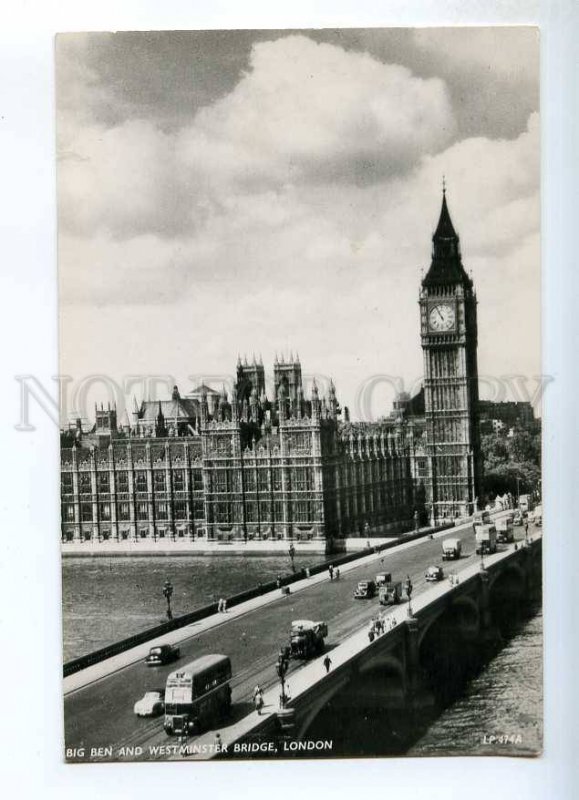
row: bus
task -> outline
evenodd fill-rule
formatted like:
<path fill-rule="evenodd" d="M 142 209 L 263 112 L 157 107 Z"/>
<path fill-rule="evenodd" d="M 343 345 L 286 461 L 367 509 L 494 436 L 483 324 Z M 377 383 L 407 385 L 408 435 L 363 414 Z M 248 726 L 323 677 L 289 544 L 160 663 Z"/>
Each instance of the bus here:
<path fill-rule="evenodd" d="M 164 729 L 168 735 L 190 735 L 210 726 L 212 722 L 227 716 L 231 708 L 231 693 L 230 682 L 232 674 L 230 658 L 219 654 L 210 654 L 201 657 L 173 672 L 167 678 L 165 694 L 165 710 Z"/>

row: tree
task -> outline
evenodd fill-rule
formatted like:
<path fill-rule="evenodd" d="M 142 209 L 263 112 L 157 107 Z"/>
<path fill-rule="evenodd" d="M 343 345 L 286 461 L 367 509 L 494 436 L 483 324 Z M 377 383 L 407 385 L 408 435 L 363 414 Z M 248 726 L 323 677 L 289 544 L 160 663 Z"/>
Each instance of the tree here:
<path fill-rule="evenodd" d="M 483 436 L 481 440 L 484 462 L 484 471 L 483 490 L 486 495 L 492 497 L 509 492 L 515 496 L 519 493 L 530 493 L 537 490 L 541 476 L 541 444 L 540 433 L 531 433 L 525 430 L 515 430 L 511 436 L 499 432 Z"/>

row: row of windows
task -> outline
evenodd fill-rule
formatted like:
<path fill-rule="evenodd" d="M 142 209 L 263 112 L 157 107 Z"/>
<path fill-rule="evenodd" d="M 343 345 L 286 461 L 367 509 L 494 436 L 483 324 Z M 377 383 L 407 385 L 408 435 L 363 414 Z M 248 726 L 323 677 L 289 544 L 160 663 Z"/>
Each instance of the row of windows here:
<path fill-rule="evenodd" d="M 466 427 L 466 423 L 461 420 L 435 419 L 432 425 L 433 438 L 434 442 L 452 442 L 463 443 L 467 441 Z"/>
<path fill-rule="evenodd" d="M 430 377 L 435 378 L 455 378 L 459 371 L 458 360 L 458 354 L 456 350 L 452 349 L 440 349 L 435 351 L 430 351 Z"/>
<path fill-rule="evenodd" d="M 107 494 L 111 492 L 111 472 L 96 472 L 96 486 L 98 494 Z M 162 492 L 167 491 L 167 474 L 165 470 L 152 470 L 152 487 L 155 492 Z M 173 491 L 178 492 L 186 491 L 186 475 L 185 470 L 171 470 L 170 476 Z M 78 490 L 81 495 L 92 495 L 92 476 L 90 472 L 82 471 L 78 473 Z M 137 493 L 145 493 L 149 492 L 147 470 L 135 470 L 134 475 L 134 488 Z M 130 489 L 129 471 L 117 471 L 115 475 L 115 488 L 117 493 L 128 493 Z M 61 476 L 61 486 L 63 494 L 72 494 L 74 490 L 74 483 L 73 472 L 63 472 Z M 201 470 L 192 470 L 192 487 L 194 491 L 203 491 L 203 476 Z"/>
<path fill-rule="evenodd" d="M 466 477 L 466 460 L 460 456 L 437 456 L 435 460 L 435 467 L 437 475 L 439 478 L 443 476 L 451 476 Z"/>
<path fill-rule="evenodd" d="M 153 516 L 159 520 L 169 520 L 169 503 L 164 501 L 156 501 L 153 507 Z M 188 518 L 187 511 L 187 503 L 183 501 L 175 501 L 172 505 L 174 520 L 184 520 Z M 110 521 L 112 517 L 112 505 L 107 502 L 98 502 L 97 507 L 99 521 Z M 89 502 L 80 502 L 80 522 L 93 522 L 93 504 Z M 150 507 L 148 502 L 140 502 L 135 503 L 135 518 L 140 521 L 148 520 Z M 119 502 L 117 506 L 117 521 L 129 521 L 131 518 L 129 502 Z M 75 522 L 74 503 L 64 503 L 62 507 L 62 517 L 65 522 Z M 204 505 L 203 501 L 194 501 L 192 505 L 193 518 L 201 520 L 205 517 Z"/>
<path fill-rule="evenodd" d="M 257 472 L 253 470 L 247 470 L 243 472 L 244 489 L 248 492 L 282 491 L 282 476 L 281 469 L 275 469 L 271 471 L 260 468 Z M 224 470 L 216 470 L 211 473 L 211 485 L 212 491 L 219 493 L 234 492 L 241 492 L 240 475 L 239 471 Z M 313 489 L 313 471 L 306 467 L 295 467 L 288 471 L 291 488 L 301 492 Z"/>
<path fill-rule="evenodd" d="M 442 386 L 438 385 L 429 388 L 430 396 L 430 400 L 431 408 L 449 410 L 460 409 L 465 407 L 466 401 L 464 397 L 464 389 L 455 385 Z"/>
<path fill-rule="evenodd" d="M 272 503 L 250 501 L 245 504 L 245 520 L 249 523 L 255 523 L 266 520 L 273 521 L 283 521 L 284 517 L 283 503 L 279 500 Z M 240 521 L 240 509 L 235 508 L 229 503 L 214 503 L 210 508 L 210 517 L 209 521 L 222 524 L 231 524 Z M 309 500 L 301 500 L 291 503 L 291 516 L 294 522 L 308 522 L 312 520 L 313 506 Z"/>

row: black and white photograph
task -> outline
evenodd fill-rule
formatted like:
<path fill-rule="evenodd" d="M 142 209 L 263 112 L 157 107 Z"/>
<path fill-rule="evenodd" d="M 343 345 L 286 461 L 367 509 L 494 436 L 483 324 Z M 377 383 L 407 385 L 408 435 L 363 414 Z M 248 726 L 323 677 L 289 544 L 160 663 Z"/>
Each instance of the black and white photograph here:
<path fill-rule="evenodd" d="M 60 550 L 62 575 L 63 759 L 66 763 L 308 760 L 452 756 L 538 757 L 543 753 L 543 565 L 542 406 L 549 379 L 542 369 L 540 43 L 537 26 L 247 29 L 59 33 L 55 42 L 60 408 Z"/>

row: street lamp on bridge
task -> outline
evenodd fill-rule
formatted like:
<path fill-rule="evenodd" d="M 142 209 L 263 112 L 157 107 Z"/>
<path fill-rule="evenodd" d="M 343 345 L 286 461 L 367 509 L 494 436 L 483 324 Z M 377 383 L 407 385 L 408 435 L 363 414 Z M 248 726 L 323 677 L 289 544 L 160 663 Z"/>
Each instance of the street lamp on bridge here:
<path fill-rule="evenodd" d="M 162 592 L 167 602 L 167 616 L 168 620 L 172 620 L 171 600 L 174 590 L 171 580 L 167 579 L 164 584 Z"/>
<path fill-rule="evenodd" d="M 413 585 L 411 579 L 409 575 L 407 577 L 405 587 L 406 594 L 408 599 L 408 617 L 412 617 L 411 598 L 413 590 Z"/>
<path fill-rule="evenodd" d="M 295 572 L 295 566 L 294 562 L 295 556 L 296 551 L 294 546 L 291 542 L 288 552 L 289 557 L 290 557 L 292 572 Z"/>
<path fill-rule="evenodd" d="M 289 658 L 283 649 L 280 651 L 276 665 L 276 670 L 279 677 L 281 685 L 280 706 L 283 709 L 288 698 L 287 697 L 285 689 L 285 676 L 289 667 Z"/>

